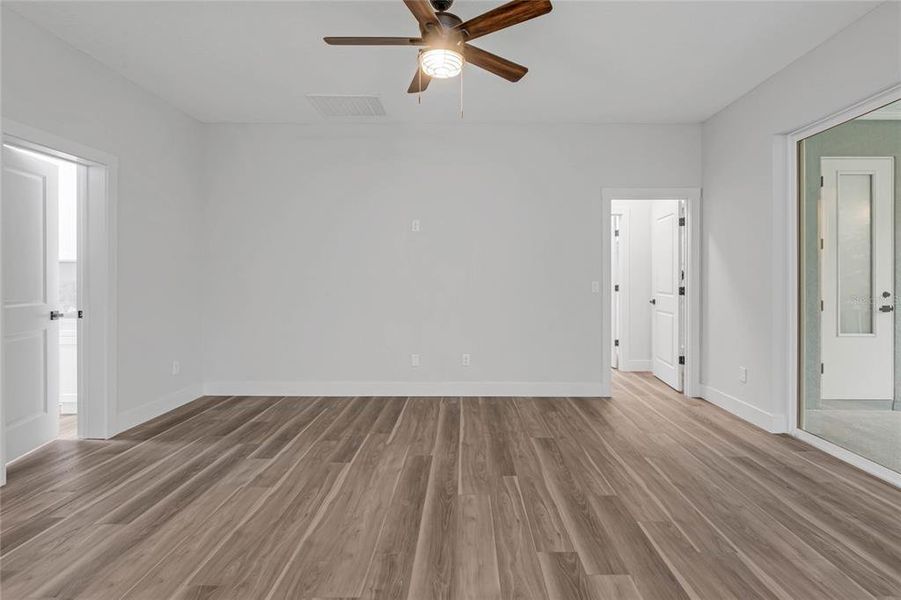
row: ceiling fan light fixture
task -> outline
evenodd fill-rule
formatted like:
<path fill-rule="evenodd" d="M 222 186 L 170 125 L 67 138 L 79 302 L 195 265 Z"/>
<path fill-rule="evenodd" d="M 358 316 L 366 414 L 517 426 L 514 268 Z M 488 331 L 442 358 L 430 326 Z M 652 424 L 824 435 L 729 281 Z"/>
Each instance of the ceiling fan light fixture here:
<path fill-rule="evenodd" d="M 463 67 L 463 55 L 453 50 L 438 48 L 433 48 L 421 52 L 419 59 L 423 73 L 432 78 L 441 79 L 453 78 L 459 75 Z"/>

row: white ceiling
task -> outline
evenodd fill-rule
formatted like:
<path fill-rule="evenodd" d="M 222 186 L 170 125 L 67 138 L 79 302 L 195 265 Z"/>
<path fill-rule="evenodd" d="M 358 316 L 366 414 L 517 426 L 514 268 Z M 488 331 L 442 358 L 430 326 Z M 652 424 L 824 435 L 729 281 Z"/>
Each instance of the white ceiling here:
<path fill-rule="evenodd" d="M 401 1 L 328 1 L 302 2 L 79 2 L 3 2 L 16 12 L 200 120 L 207 122 L 315 122 L 323 120 L 304 97 L 308 94 L 378 94 L 392 121 L 450 121 L 459 119 L 459 80 L 433 82 L 420 105 L 406 91 L 415 70 L 416 49 L 404 47 L 363 48 L 329 47 L 320 40 L 323 35 L 418 35 L 415 22 Z M 469 65 L 463 75 L 466 121 L 609 122 L 701 122 L 876 6 L 878 2 L 604 2 L 557 0 L 551 14 L 478 40 L 476 45 L 530 67 L 530 73 L 514 85 Z M 458 0 L 451 10 L 465 20 L 501 3 Z"/>

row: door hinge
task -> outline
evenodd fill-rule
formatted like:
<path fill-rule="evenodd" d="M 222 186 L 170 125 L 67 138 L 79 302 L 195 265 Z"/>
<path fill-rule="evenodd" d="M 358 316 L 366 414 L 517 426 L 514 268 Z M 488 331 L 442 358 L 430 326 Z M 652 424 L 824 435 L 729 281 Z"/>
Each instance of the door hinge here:
<path fill-rule="evenodd" d="M 615 284 L 614 287 L 614 291 L 618 291 L 617 292 L 621 289 L 620 288 L 619 284 Z"/>
<path fill-rule="evenodd" d="M 619 237 L 620 235 L 620 230 L 616 229 L 615 231 L 614 229 L 614 235 L 615 237 Z"/>
<path fill-rule="evenodd" d="M 824 187 L 824 178 L 821 174 L 820 181 L 821 187 Z"/>
<path fill-rule="evenodd" d="M 683 216 L 681 217 L 679 217 L 679 226 L 685 226 L 686 222 L 686 218 Z"/>
<path fill-rule="evenodd" d="M 820 307 L 822 313 L 824 310 L 824 302 L 821 298 Z"/>
<path fill-rule="evenodd" d="M 685 359 L 684 355 L 678 357 L 678 364 L 680 365 L 684 365 L 685 363 Z"/>
<path fill-rule="evenodd" d="M 824 239 L 822 238 L 820 238 L 820 249 L 823 250 L 824 248 Z"/>
<path fill-rule="evenodd" d="M 680 286 L 679 289 L 679 294 L 680 296 L 684 296 L 685 294 L 685 286 Z"/>
<path fill-rule="evenodd" d="M 617 339 L 615 339 L 614 342 L 614 346 L 617 347 L 620 345 L 620 341 Z"/>

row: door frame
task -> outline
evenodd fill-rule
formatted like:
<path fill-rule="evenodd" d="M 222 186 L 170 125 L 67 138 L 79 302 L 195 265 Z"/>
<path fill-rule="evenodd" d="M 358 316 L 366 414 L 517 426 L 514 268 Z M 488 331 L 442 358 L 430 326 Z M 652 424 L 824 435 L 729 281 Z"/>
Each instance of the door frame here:
<path fill-rule="evenodd" d="M 78 331 L 78 433 L 80 438 L 109 438 L 113 432 L 117 402 L 116 342 L 117 338 L 117 220 L 118 158 L 107 153 L 9 119 L 2 120 L 2 143 L 72 161 L 79 165 L 78 218 L 78 264 L 77 271 L 80 305 L 85 314 Z M 0 485 L 6 482 L 6 467 L 5 432 L 3 428 L 3 401 L 0 403 Z M 2 358 L 0 354 L 0 384 L 3 380 Z"/>
<path fill-rule="evenodd" d="M 801 126 L 794 130 L 773 136 L 773 182 L 772 227 L 773 239 L 771 261 L 773 276 L 772 296 L 773 308 L 771 363 L 774 381 L 773 389 L 784 396 L 785 422 L 775 433 L 786 433 L 896 486 L 901 488 L 901 474 L 798 428 L 801 405 L 801 375 L 803 371 L 801 348 L 801 303 L 800 284 L 801 252 L 800 219 L 802 184 L 801 172 L 803 163 L 800 143 L 804 139 L 901 99 L 901 84 L 895 84 L 872 96 L 816 121 Z"/>
<path fill-rule="evenodd" d="M 601 210 L 604 256 L 601 266 L 602 354 L 601 395 L 610 397 L 611 385 L 610 349 L 611 345 L 611 309 L 612 277 L 609 256 L 611 245 L 610 235 L 611 207 L 612 200 L 685 200 L 687 250 L 685 258 L 686 270 L 686 285 L 684 325 L 685 339 L 684 394 L 689 397 L 700 397 L 702 393 L 700 382 L 700 331 L 701 325 L 700 312 L 701 292 L 700 288 L 701 208 L 702 193 L 700 187 L 676 187 L 672 188 L 603 188 L 601 195 Z"/>
<path fill-rule="evenodd" d="M 619 291 L 611 290 L 611 336 L 613 343 L 611 347 L 611 366 L 613 366 L 613 356 L 617 358 L 615 367 L 619 370 L 623 368 L 624 344 L 625 339 L 622 335 L 622 322 L 628 322 L 628 312 L 624 313 L 624 298 L 628 287 L 625 281 L 627 271 L 624 267 L 626 255 L 624 251 L 623 236 L 613 233 L 619 239 L 611 239 L 611 248 L 616 245 L 617 251 L 614 257 L 611 249 L 611 282 L 616 277 L 619 281 L 620 287 Z M 628 218 L 626 214 L 615 213 L 619 220 L 619 229 L 613 229 L 613 214 L 611 214 L 611 230 L 621 232 L 627 229 Z M 615 343 L 618 336 L 619 344 Z M 612 302 L 615 296 L 617 302 Z"/>

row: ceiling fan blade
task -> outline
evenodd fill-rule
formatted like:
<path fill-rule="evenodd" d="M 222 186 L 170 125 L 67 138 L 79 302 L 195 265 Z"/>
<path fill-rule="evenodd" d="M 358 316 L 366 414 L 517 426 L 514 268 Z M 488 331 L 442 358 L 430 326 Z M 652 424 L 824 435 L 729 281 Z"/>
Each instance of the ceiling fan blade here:
<path fill-rule="evenodd" d="M 434 28 L 440 30 L 441 26 L 437 18 L 429 0 L 403 0 L 415 18 L 420 25 L 422 31 L 427 31 Z"/>
<path fill-rule="evenodd" d="M 464 55 L 467 62 L 472 64 L 512 82 L 517 82 L 528 72 L 528 68 L 476 47 L 469 44 L 464 44 Z"/>
<path fill-rule="evenodd" d="M 546 14 L 552 10 L 552 6 L 550 0 L 514 0 L 461 24 L 455 28 L 463 31 L 465 40 L 471 40 L 488 34 Z"/>
<path fill-rule="evenodd" d="M 421 38 L 403 37 L 323 37 L 324 41 L 330 45 L 363 46 L 420 46 L 425 45 L 425 41 Z"/>
<path fill-rule="evenodd" d="M 421 71 L 420 67 L 415 74 L 413 79 L 407 91 L 410 94 L 418 93 L 426 90 L 432 78 Z"/>

